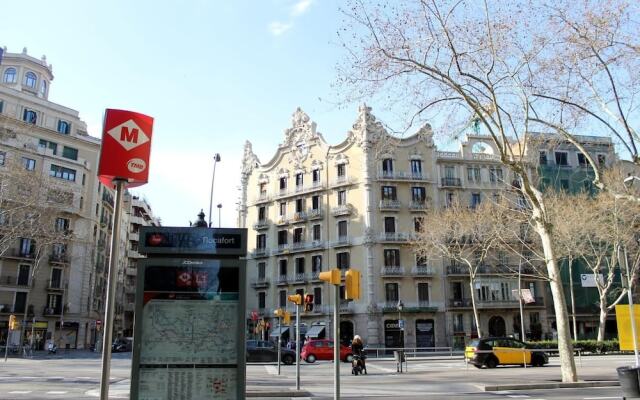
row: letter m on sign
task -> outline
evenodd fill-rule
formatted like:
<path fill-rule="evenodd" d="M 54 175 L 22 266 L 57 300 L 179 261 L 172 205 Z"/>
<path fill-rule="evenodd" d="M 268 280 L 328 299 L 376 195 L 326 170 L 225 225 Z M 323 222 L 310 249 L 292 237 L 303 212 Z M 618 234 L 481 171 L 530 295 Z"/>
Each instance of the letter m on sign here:
<path fill-rule="evenodd" d="M 138 134 L 139 130 L 136 128 L 132 128 L 130 131 L 128 126 L 122 126 L 121 129 L 120 141 L 125 141 L 135 143 L 139 142 L 138 141 Z"/>

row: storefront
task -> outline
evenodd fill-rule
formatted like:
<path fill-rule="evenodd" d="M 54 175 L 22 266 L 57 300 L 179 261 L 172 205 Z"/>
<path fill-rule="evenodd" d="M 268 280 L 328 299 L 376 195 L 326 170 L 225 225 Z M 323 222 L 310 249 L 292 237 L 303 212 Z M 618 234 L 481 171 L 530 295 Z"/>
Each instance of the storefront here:
<path fill-rule="evenodd" d="M 54 340 L 59 349 L 76 349 L 78 342 L 78 336 L 79 322 L 63 322 L 61 328 L 61 323 L 59 320 L 55 325 L 55 336 Z"/>
<path fill-rule="evenodd" d="M 420 319 L 415 321 L 416 331 L 416 347 L 421 348 L 431 348 L 435 347 L 434 323 L 434 319 Z"/>
<path fill-rule="evenodd" d="M 33 344 L 33 350 L 44 350 L 47 332 L 48 325 L 48 321 L 28 321 L 26 324 L 25 329 L 23 333 L 23 344 Z"/>
<path fill-rule="evenodd" d="M 386 348 L 400 348 L 404 347 L 404 330 L 400 329 L 399 325 L 398 320 L 385 320 L 384 323 L 385 345 Z"/>

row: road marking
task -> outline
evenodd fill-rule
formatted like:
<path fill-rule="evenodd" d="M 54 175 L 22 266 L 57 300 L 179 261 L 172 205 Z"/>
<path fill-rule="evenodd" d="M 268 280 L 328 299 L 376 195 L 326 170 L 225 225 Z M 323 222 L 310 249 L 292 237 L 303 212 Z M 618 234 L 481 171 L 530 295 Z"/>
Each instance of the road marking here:
<path fill-rule="evenodd" d="M 530 396 L 528 395 L 507 395 L 507 397 L 512 398 L 530 398 Z"/>
<path fill-rule="evenodd" d="M 277 367 L 269 365 L 266 365 L 264 366 L 268 374 L 273 375 L 277 375 L 278 373 Z"/>
<path fill-rule="evenodd" d="M 10 394 L 28 394 L 32 392 L 33 391 L 21 391 L 17 390 L 19 391 L 13 391 L 7 392 Z"/>
<path fill-rule="evenodd" d="M 398 371 L 391 368 L 389 368 L 381 367 L 377 365 L 370 363 L 368 363 L 366 364 L 367 368 L 372 368 L 385 372 L 396 372 Z"/>
<path fill-rule="evenodd" d="M 618 397 L 592 397 L 582 398 L 585 400 L 597 400 L 614 399 L 620 399 L 619 395 Z"/>
<path fill-rule="evenodd" d="M 46 392 L 46 394 L 65 394 L 68 392 L 66 391 L 50 391 Z"/>

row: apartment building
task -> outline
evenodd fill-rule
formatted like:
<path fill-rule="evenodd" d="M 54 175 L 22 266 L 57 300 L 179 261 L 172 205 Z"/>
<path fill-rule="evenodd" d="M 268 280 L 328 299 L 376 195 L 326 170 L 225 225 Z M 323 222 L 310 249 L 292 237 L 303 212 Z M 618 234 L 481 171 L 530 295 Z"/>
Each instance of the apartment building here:
<path fill-rule="evenodd" d="M 26 236 L 7 236 L 7 247 L 0 252 L 0 335 L 2 343 L 7 340 L 7 327 L 9 315 L 14 313 L 23 325 L 21 331 L 12 332 L 9 344 L 33 341 L 35 347 L 42 348 L 47 339 L 52 338 L 62 347 L 83 348 L 95 342 L 96 320 L 100 319 L 101 301 L 103 283 L 99 268 L 104 267 L 96 244 L 104 246 L 108 238 L 107 232 L 98 226 L 110 218 L 110 211 L 103 204 L 108 203 L 109 193 L 100 189 L 96 177 L 100 140 L 88 135 L 86 124 L 79 117 L 79 111 L 48 101 L 53 73 L 44 56 L 40 59 L 29 56 L 25 49 L 20 53 L 8 53 L 5 49 L 0 70 L 0 167 L 4 177 L 14 173 L 10 170 L 17 165 L 16 174 L 24 174 L 24 180 L 41 179 L 43 195 L 38 201 L 23 203 L 24 214 L 20 215 L 16 202 L 19 198 L 2 197 L 2 228 L 15 226 L 27 216 L 36 224 L 52 225 L 39 227 L 37 238 Z M 45 243 L 57 235 L 59 242 Z"/>
<path fill-rule="evenodd" d="M 269 161 L 261 164 L 248 141 L 245 146 L 242 175 L 242 189 L 238 225 L 249 229 L 247 314 L 270 322 L 274 334 L 277 323 L 272 317 L 276 308 L 293 309 L 286 301 L 287 294 L 309 293 L 314 295 L 314 311 L 301 316 L 309 337 L 331 336 L 332 293 L 328 284 L 318 280 L 319 272 L 333 268 L 361 270 L 363 295 L 358 302 L 341 301 L 341 340 L 346 341 L 359 333 L 370 346 L 409 347 L 459 346 L 476 331 L 470 301 L 468 274 L 448 260 L 429 262 L 416 256 L 409 242 L 420 226 L 424 212 L 446 206 L 454 201 L 473 207 L 496 196 L 512 182 L 513 176 L 501 165 L 490 140 L 471 126 L 458 151 L 440 151 L 435 147 L 430 126 L 426 125 L 413 135 L 402 138 L 390 136 L 366 106 L 361 106 L 355 122 L 344 141 L 335 145 L 328 145 L 308 116 L 299 109 L 293 114 L 291 127 L 285 131 L 285 138 Z M 519 320 L 519 302 L 512 297 L 512 290 L 518 288 L 516 279 L 505 278 L 503 268 L 509 263 L 508 256 L 504 256 L 481 271 L 476 287 L 483 331 L 495 334 L 511 334 L 520 330 L 514 322 Z M 535 324 L 546 320 L 542 282 L 524 282 L 536 295 L 536 304 L 527 306 L 525 324 Z"/>

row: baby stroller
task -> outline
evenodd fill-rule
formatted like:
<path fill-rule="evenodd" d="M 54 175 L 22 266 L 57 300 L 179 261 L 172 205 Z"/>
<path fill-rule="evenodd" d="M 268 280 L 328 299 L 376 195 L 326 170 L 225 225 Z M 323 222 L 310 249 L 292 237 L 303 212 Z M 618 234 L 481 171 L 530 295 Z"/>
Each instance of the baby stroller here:
<path fill-rule="evenodd" d="M 352 374 L 358 376 L 356 375 L 363 374 L 367 374 L 366 366 L 364 361 L 366 357 L 364 354 L 354 354 L 352 360 Z"/>

